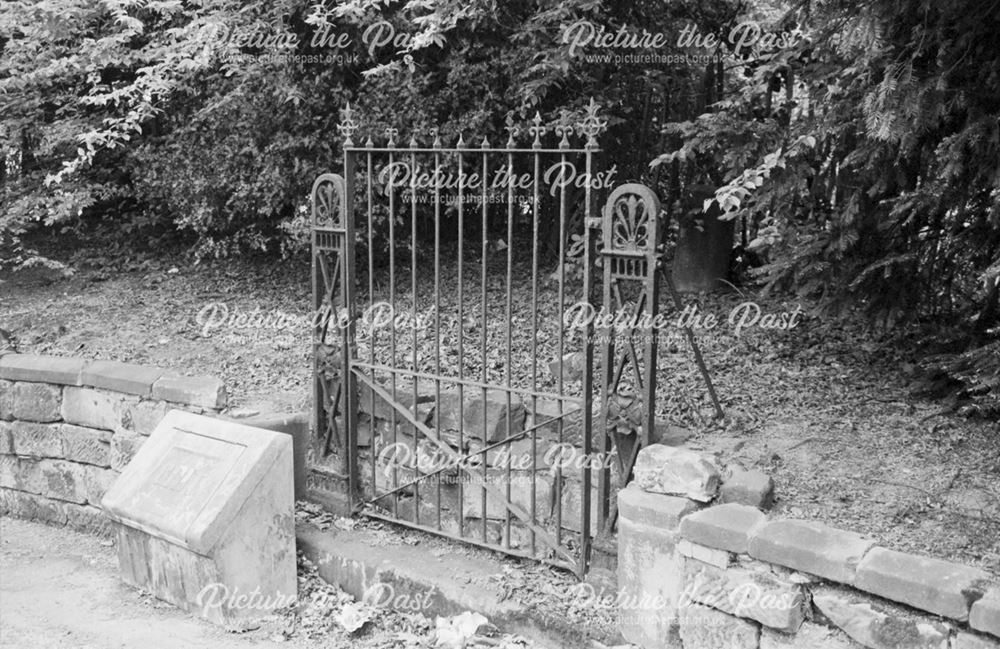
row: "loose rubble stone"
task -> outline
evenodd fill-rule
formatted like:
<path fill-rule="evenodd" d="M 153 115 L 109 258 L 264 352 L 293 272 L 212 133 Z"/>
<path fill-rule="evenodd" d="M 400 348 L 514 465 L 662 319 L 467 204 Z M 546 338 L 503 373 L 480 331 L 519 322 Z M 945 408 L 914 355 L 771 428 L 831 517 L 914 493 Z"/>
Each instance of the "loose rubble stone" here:
<path fill-rule="evenodd" d="M 477 395 L 475 390 L 466 390 L 464 396 L 464 408 L 457 392 L 444 392 L 434 407 L 430 422 L 432 428 L 440 425 L 441 429 L 459 431 L 460 421 L 464 423 L 463 433 L 467 437 L 476 438 L 489 443 L 504 440 L 510 434 L 521 433 L 524 429 L 526 410 L 518 397 L 511 396 L 509 413 L 506 393 L 494 390 L 488 392 L 484 401 L 481 391 Z M 508 431 L 508 417 L 510 422 Z"/>
<path fill-rule="evenodd" d="M 582 380 L 586 369 L 585 356 L 582 352 L 571 352 L 563 356 L 562 369 L 562 376 L 565 381 L 578 381 Z M 558 379 L 560 375 L 560 363 L 558 357 L 550 362 L 548 366 L 550 373 L 553 377 Z"/>
<path fill-rule="evenodd" d="M 787 634 L 775 631 L 767 628 L 763 628 L 760 640 L 760 649 L 862 649 L 862 645 L 857 644 L 841 631 L 810 622 L 804 622 L 796 634 Z"/>
<path fill-rule="evenodd" d="M 463 501 L 462 512 L 465 517 L 483 518 L 482 506 L 483 494 L 486 493 L 486 518 L 497 520 L 506 518 L 508 510 L 500 498 L 493 494 L 486 492 L 481 486 L 483 479 L 481 474 L 475 471 L 466 476 L 463 492 Z M 510 501 L 530 514 L 532 498 L 532 486 L 530 474 L 522 472 L 512 472 L 510 483 Z M 537 506 L 537 513 L 539 521 L 553 519 L 551 498 L 552 488 L 551 478 L 547 474 L 535 473 L 535 491 Z M 506 472 L 499 470 L 488 470 L 485 480 L 486 484 L 495 485 L 506 495 Z"/>
<path fill-rule="evenodd" d="M 221 380 L 215 377 L 205 376 L 181 376 L 173 374 L 169 374 L 159 377 L 152 386 L 152 397 L 156 399 L 214 409 L 224 408 L 227 400 L 227 395 L 225 387 Z"/>
<path fill-rule="evenodd" d="M 693 542 L 739 554 L 746 553 L 752 532 L 766 521 L 764 514 L 757 509 L 743 505 L 730 503 L 704 509 L 688 516 L 682 521 L 680 530 L 683 537 Z"/>
<path fill-rule="evenodd" d="M 23 354 L 9 354 L 0 358 L 0 378 L 16 381 L 27 381 L 43 383 L 51 383 L 67 385 L 80 385 L 80 374 L 88 362 L 84 359 L 64 357 Z"/>
<path fill-rule="evenodd" d="M 867 554 L 858 566 L 855 586 L 865 591 L 939 615 L 960 620 L 968 619 L 970 603 L 968 597 L 983 593 L 988 575 L 984 571 L 959 564 L 876 547 Z"/>
<path fill-rule="evenodd" d="M 40 383 L 19 382 L 14 384 L 12 414 L 15 419 L 37 422 L 52 422 L 57 421 L 61 418 L 60 409 L 62 394 L 62 387 Z"/>
<path fill-rule="evenodd" d="M 634 468 L 635 482 L 643 489 L 650 492 L 674 495 L 682 495 L 701 502 L 708 502 L 714 498 L 718 490 L 720 478 L 719 468 L 702 454 L 690 450 L 658 444 L 653 444 L 644 448 L 639 452 Z"/>
<path fill-rule="evenodd" d="M 677 530 L 685 516 L 700 510 L 700 505 L 688 499 L 644 492 L 633 482 L 618 493 L 618 505 L 620 518 L 626 518 L 637 523 L 669 530 Z"/>
<path fill-rule="evenodd" d="M 760 629 L 756 624 L 701 605 L 693 604 L 681 607 L 679 618 L 679 629 L 684 649 L 757 649 L 759 645 Z"/>
<path fill-rule="evenodd" d="M 801 587 L 784 580 L 767 571 L 736 568 L 722 569 L 689 559 L 685 564 L 685 583 L 682 600 L 686 597 L 697 603 L 704 604 L 736 616 L 755 620 L 765 626 L 788 633 L 795 632 L 805 619 L 805 598 Z"/>
<path fill-rule="evenodd" d="M 831 591 L 813 591 L 813 602 L 822 614 L 856 641 L 871 649 L 946 649 L 950 629 L 944 625 L 936 622 L 932 619 L 914 616 L 882 606 L 857 596 Z"/>
<path fill-rule="evenodd" d="M 769 509 L 773 503 L 774 482 L 772 478 L 759 470 L 746 470 L 736 466 L 723 481 L 719 491 L 719 502 L 724 503 L 739 503 L 765 510 Z"/>
<path fill-rule="evenodd" d="M 816 522 L 793 520 L 777 520 L 769 522 L 755 531 L 749 543 L 748 552 L 753 558 L 784 566 L 846 584 L 853 584 L 857 567 L 867 551 L 874 546 L 874 541 L 868 540 L 857 534 L 836 529 Z"/>
<path fill-rule="evenodd" d="M 1000 637 L 1000 587 L 995 587 L 972 605 L 969 621 L 972 628 L 981 631 Z"/>
<path fill-rule="evenodd" d="M 153 384 L 163 375 L 164 371 L 157 367 L 102 360 L 92 362 L 83 369 L 80 376 L 82 385 L 142 396 L 147 396 L 151 394 Z"/>
<path fill-rule="evenodd" d="M 106 468 L 111 465 L 111 453 L 110 444 L 111 434 L 107 431 L 82 427 L 69 424 L 63 424 L 59 426 L 59 435 L 62 441 L 62 456 L 68 460 L 95 465 Z"/>
<path fill-rule="evenodd" d="M 726 568 L 730 566 L 733 560 L 733 554 L 723 550 L 712 548 L 683 539 L 678 544 L 677 549 L 683 556 L 694 559 L 719 568 Z"/>

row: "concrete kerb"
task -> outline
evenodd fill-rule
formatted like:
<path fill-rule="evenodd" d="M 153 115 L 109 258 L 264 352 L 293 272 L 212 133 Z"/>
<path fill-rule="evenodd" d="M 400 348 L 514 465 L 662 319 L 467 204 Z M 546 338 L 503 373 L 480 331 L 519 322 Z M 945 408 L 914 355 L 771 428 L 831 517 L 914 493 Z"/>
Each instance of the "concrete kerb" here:
<path fill-rule="evenodd" d="M 505 599 L 499 588 L 491 583 L 490 577 L 501 571 L 500 561 L 488 558 L 449 554 L 439 558 L 420 546 L 380 544 L 370 531 L 333 529 L 322 531 L 309 523 L 299 523 L 296 530 L 298 549 L 317 566 L 320 577 L 360 600 L 373 593 L 378 584 L 386 585 L 380 590 L 384 596 L 393 595 L 403 604 L 395 609 L 405 613 L 419 612 L 429 617 L 456 615 L 466 611 L 478 612 L 504 632 L 520 635 L 549 649 L 577 649 L 594 646 L 619 645 L 624 641 L 619 637 L 594 637 L 562 618 L 546 614 L 534 608 Z M 420 610 L 406 610 L 411 605 L 418 605 Z"/>

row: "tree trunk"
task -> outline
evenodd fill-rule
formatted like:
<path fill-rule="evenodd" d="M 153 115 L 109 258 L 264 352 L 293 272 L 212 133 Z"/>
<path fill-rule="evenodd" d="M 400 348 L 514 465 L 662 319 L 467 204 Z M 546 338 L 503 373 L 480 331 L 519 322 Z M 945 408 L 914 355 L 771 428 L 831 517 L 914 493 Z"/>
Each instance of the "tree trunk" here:
<path fill-rule="evenodd" d="M 675 284 L 680 292 L 694 292 L 709 291 L 719 288 L 728 275 L 730 257 L 735 229 L 735 220 L 720 221 L 718 217 L 721 212 L 714 203 L 707 214 L 702 215 L 701 220 L 702 229 L 698 229 L 695 222 L 686 219 L 682 220 L 672 271 Z"/>

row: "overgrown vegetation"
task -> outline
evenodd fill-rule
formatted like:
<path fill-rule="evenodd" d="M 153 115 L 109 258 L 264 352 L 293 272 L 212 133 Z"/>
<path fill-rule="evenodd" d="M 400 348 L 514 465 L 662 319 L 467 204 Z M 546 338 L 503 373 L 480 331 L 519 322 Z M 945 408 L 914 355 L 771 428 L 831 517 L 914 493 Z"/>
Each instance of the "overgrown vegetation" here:
<path fill-rule="evenodd" d="M 287 254 L 302 246 L 309 187 L 314 177 L 339 163 L 338 110 L 349 100 L 361 108 L 372 133 L 391 125 L 426 136 L 431 125 L 452 142 L 461 133 L 501 139 L 505 117 L 528 121 L 537 110 L 547 124 L 570 121 L 593 96 L 608 116 L 609 130 L 601 142 L 606 160 L 619 165 L 618 181 L 640 180 L 654 186 L 682 226 L 706 218 L 708 208 L 736 221 L 750 251 L 764 262 L 758 277 L 768 291 L 790 291 L 819 300 L 833 314 L 865 313 L 876 325 L 921 324 L 921 348 L 933 351 L 943 380 L 957 379 L 971 410 L 988 410 L 1000 404 L 1000 132 L 1000 42 L 994 36 L 1000 5 L 980 2 L 716 0 L 704 3 L 525 0 L 298 0 L 192 3 L 175 0 L 46 0 L 5 2 L 0 8 L 0 263 L 10 266 L 47 262 L 22 245 L 28 231 L 98 230 L 123 250 L 181 241 L 197 256 L 221 256 L 248 249 Z M 657 49 L 581 46 L 564 37 L 568 27 L 582 22 L 609 35 L 666 34 Z M 752 24 L 776 38 L 740 44 Z M 714 46 L 677 40 L 683 35 L 717 35 Z M 630 61 L 608 54 L 658 54 L 654 62 Z M 331 46 L 338 35 L 351 40 L 348 48 Z M 714 60 L 674 57 L 681 54 L 714 55 Z"/>

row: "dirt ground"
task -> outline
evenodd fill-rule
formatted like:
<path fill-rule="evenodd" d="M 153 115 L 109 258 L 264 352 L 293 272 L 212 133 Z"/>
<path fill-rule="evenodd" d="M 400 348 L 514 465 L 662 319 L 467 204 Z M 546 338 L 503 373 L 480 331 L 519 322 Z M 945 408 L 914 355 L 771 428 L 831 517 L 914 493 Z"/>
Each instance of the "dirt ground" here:
<path fill-rule="evenodd" d="M 1000 424 L 943 413 L 942 403 L 914 396 L 916 352 L 900 343 L 900 332 L 872 333 L 855 321 L 833 323 L 813 314 L 810 305 L 791 300 L 758 300 L 764 312 L 805 312 L 796 328 L 786 331 L 752 328 L 737 332 L 725 319 L 737 304 L 755 297 L 733 294 L 699 299 L 702 313 L 715 313 L 723 325 L 697 334 L 727 417 L 723 422 L 713 421 L 706 391 L 681 330 L 670 327 L 660 345 L 657 409 L 661 419 L 692 430 L 691 445 L 719 454 L 723 461 L 764 469 L 776 480 L 776 514 L 815 519 L 872 536 L 888 547 L 940 557 L 982 567 L 1000 576 Z M 0 327 L 13 333 L 20 351 L 116 359 L 222 376 L 229 388 L 231 406 L 251 410 L 307 410 L 311 364 L 308 326 L 269 330 L 223 326 L 204 336 L 204 323 L 210 309 L 292 315 L 307 321 L 310 302 L 309 264 L 303 262 L 263 263 L 236 260 L 192 266 L 177 260 L 148 258 L 122 261 L 114 271 L 82 268 L 69 280 L 22 276 L 0 285 Z M 489 311 L 491 341 L 507 325 L 502 305 Z M 420 363 L 433 363 L 434 338 L 418 339 Z M 530 346 L 517 343 L 512 368 L 523 371 Z M 515 315 L 515 337 L 532 330 Z M 491 361 L 490 372 L 503 372 L 502 359 Z M 542 307 L 556 313 L 550 299 Z"/>
<path fill-rule="evenodd" d="M 249 647 L 310 646 L 281 644 L 248 635 L 235 636 L 126 587 L 118 580 L 115 548 L 94 537 L 36 523 L 4 518 L 0 522 L 0 647 L 15 649 L 37 649 L 50 648 L 107 649 L 123 647 L 142 647 L 152 649 L 174 649 L 181 647 L 212 649 L 245 649 Z"/>

